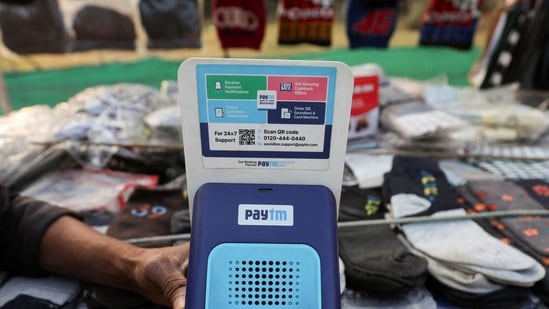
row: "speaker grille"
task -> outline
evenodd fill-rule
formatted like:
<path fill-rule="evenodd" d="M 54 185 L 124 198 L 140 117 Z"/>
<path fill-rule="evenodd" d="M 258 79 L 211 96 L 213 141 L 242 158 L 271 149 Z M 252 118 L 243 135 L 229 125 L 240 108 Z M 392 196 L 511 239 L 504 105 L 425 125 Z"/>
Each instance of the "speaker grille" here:
<path fill-rule="evenodd" d="M 207 301 L 207 308 L 240 308 L 244 309 L 253 308 L 320 308 L 320 262 L 317 253 L 310 246 L 291 244 L 222 244 L 213 249 L 208 260 Z"/>
<path fill-rule="evenodd" d="M 299 305 L 300 268 L 299 267 L 300 262 L 281 260 L 237 260 L 235 261 L 229 261 L 229 266 L 234 265 L 234 267 L 229 267 L 229 285 L 233 285 L 229 289 L 229 298 L 234 298 L 234 305 L 266 305 L 273 306 Z"/>

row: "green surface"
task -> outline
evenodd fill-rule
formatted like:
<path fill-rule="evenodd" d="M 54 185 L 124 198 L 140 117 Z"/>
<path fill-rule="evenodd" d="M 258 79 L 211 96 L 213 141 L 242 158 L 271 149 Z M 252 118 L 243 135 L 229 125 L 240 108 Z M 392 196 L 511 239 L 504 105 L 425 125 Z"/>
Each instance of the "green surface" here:
<path fill-rule="evenodd" d="M 418 48 L 411 47 L 407 48 L 376 49 L 338 50 L 332 50 L 322 53 L 301 55 L 289 57 L 291 59 L 303 59 L 324 60 L 341 61 L 349 65 L 356 65 L 371 62 L 379 64 L 388 76 L 394 76 L 407 77 L 422 80 L 427 80 L 442 74 L 447 75 L 449 84 L 456 86 L 465 86 L 469 84 L 467 76 L 472 66 L 480 55 L 480 49 L 476 48 L 468 51 L 464 51 L 447 48 L 424 47 Z"/>
<path fill-rule="evenodd" d="M 143 83 L 159 89 L 162 80 L 175 80 L 180 62 L 153 58 L 137 62 L 127 63 L 113 63 L 56 70 L 41 71 L 28 73 L 6 73 L 5 77 L 9 98 L 13 109 L 18 109 L 25 106 L 40 104 L 55 105 L 66 100 L 87 87 L 104 84 L 126 83 Z M 468 85 L 467 75 L 471 67 L 480 55 L 480 49 L 465 51 L 443 48 L 429 48 L 405 47 L 403 48 L 377 49 L 360 49 L 356 50 L 342 49 L 337 49 L 319 53 L 287 56 L 280 58 L 295 59 L 330 60 L 343 62 L 349 65 L 354 65 L 371 62 L 379 64 L 388 76 L 399 76 L 422 80 L 427 80 L 445 73 L 451 85 L 460 86 Z"/>

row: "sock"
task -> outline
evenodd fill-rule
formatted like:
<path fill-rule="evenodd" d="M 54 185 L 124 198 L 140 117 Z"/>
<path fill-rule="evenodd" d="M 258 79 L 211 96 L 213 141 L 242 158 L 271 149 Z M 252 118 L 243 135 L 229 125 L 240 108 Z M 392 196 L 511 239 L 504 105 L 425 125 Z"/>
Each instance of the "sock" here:
<path fill-rule="evenodd" d="M 183 197 L 183 193 L 181 189 L 155 189 L 137 188 L 130 196 L 125 207 L 114 219 L 107 231 L 108 235 L 121 239 L 126 239 L 167 235 L 171 234 L 171 218 L 174 212 L 183 208 L 185 204 Z M 168 241 L 151 243 L 140 245 L 144 247 L 158 247 L 172 244 Z"/>
<path fill-rule="evenodd" d="M 249 48 L 259 50 L 264 37 L 266 21 L 266 12 L 265 5 L 263 0 L 250 1 L 240 0 L 214 0 L 212 3 L 212 21 L 215 27 L 223 49 L 236 48 Z M 244 16 L 243 21 L 235 16 Z"/>
<path fill-rule="evenodd" d="M 498 210 L 502 211 L 513 210 L 543 210 L 544 208 L 527 194 L 525 190 L 509 181 L 479 180 L 468 182 L 466 186 L 476 197 L 480 202 L 484 203 L 489 210 Z M 549 226 L 549 218 L 541 217 L 521 216 L 510 218 L 502 218 L 499 220 L 505 226 L 505 230 L 511 235 L 515 241 L 528 248 L 537 255 L 545 257 L 544 263 L 549 264 L 549 231 L 546 226 Z"/>
<path fill-rule="evenodd" d="M 451 263 L 445 263 L 431 257 L 420 251 L 414 249 L 412 245 L 408 244 L 411 251 L 416 254 L 424 258 L 428 261 L 428 271 L 431 276 L 444 285 L 457 290 L 475 294 L 484 294 L 499 290 L 504 288 L 504 285 L 492 281 L 484 275 L 477 272 L 465 271 L 452 267 Z"/>
<path fill-rule="evenodd" d="M 526 191 L 528 195 L 539 203 L 539 204 L 546 209 L 549 209 L 549 183 L 547 180 L 539 179 L 522 179 L 520 180 L 515 180 L 512 182 L 519 186 Z"/>
<path fill-rule="evenodd" d="M 392 214 L 397 218 L 408 216 L 423 216 L 430 215 L 437 211 L 441 211 L 449 209 L 460 208 L 455 202 L 457 198 L 457 193 L 448 182 L 444 174 L 438 166 L 438 162 L 432 159 L 426 158 L 395 156 L 389 176 L 385 181 L 383 185 L 386 191 L 384 195 L 386 199 L 390 200 Z"/>
<path fill-rule="evenodd" d="M 201 48 L 200 34 L 201 30 L 200 14 L 197 2 L 196 0 L 175 0 L 171 1 L 139 0 L 139 8 L 141 21 L 148 38 L 147 43 L 147 47 L 151 49 L 182 48 Z"/>
<path fill-rule="evenodd" d="M 455 220 L 450 221 L 402 224 L 400 227 L 413 248 L 438 261 L 450 265 L 456 269 L 481 273 L 493 281 L 522 286 L 531 285 L 544 276 L 543 270 L 535 260 L 516 249 L 500 242 L 488 234 L 477 224 L 471 220 Z M 391 194 L 391 211 L 395 217 L 418 214 L 429 215 L 436 217 L 466 215 L 465 211 L 458 202 L 459 197 L 456 190 L 448 184 L 436 161 L 432 159 L 412 158 L 405 158 L 396 156 L 391 171 L 383 185 L 389 187 L 385 192 Z"/>
<path fill-rule="evenodd" d="M 486 231 L 503 242 L 515 247 L 520 250 L 526 250 L 526 253 L 537 259 L 540 263 L 544 264 L 545 257 L 536 254 L 513 239 L 513 235 L 507 236 L 507 232 L 504 225 L 498 219 L 478 219 L 477 221 L 483 228 Z M 486 205 L 478 200 L 471 191 L 464 187 L 459 187 L 458 190 L 464 198 L 463 203 L 469 207 L 471 212 L 476 213 L 489 211 Z M 531 289 L 534 294 L 539 297 L 541 301 L 547 305 L 549 302 L 549 276 L 548 267 L 544 265 L 545 273 L 544 278 L 536 282 Z M 519 181 L 527 191 L 540 184 L 543 185 L 543 181 L 534 180 Z M 533 190 L 534 192 L 537 191 L 543 192 L 543 189 Z"/>
<path fill-rule="evenodd" d="M 479 226 L 471 220 L 460 220 L 458 221 L 403 224 L 401 227 L 406 237 L 416 249 L 435 259 L 452 265 L 457 269 L 463 269 L 468 271 L 481 273 L 493 281 L 520 286 L 530 286 L 543 277 L 544 272 L 540 265 L 534 259 L 514 248 L 500 242 L 488 234 Z M 432 216 L 437 217 L 447 215 L 453 216 L 466 214 L 463 209 L 457 209 L 437 213 Z"/>
<path fill-rule="evenodd" d="M 462 1 L 460 6 L 456 5 L 456 1 L 448 0 L 432 0 L 423 15 L 421 24 L 419 45 L 428 46 L 446 46 L 461 49 L 471 49 L 479 13 L 478 10 L 478 1 Z"/>
<path fill-rule="evenodd" d="M 388 225 L 375 226 L 339 227 L 339 252 L 345 267 L 346 286 L 357 291 L 365 291 L 377 293 L 393 293 L 406 291 L 422 285 L 427 277 L 426 260 L 413 254 L 403 245 Z M 367 190 L 356 187 L 343 188 L 339 217 L 340 221 L 346 221 L 376 219 L 382 219 L 386 210 L 382 203 L 379 190 Z"/>
<path fill-rule="evenodd" d="M 335 10 L 333 0 L 281 0 L 279 3 L 278 18 L 279 16 L 279 24 L 278 43 L 282 45 L 287 44 L 309 43 L 321 46 L 331 46 L 331 38 L 332 26 L 335 16 Z"/>
<path fill-rule="evenodd" d="M 464 185 L 468 180 L 481 179 L 494 179 L 503 180 L 504 178 L 500 176 L 492 174 L 474 166 L 458 160 L 451 159 L 440 160 L 439 164 L 440 168 L 444 171 L 446 177 L 452 185 L 455 187 Z"/>
<path fill-rule="evenodd" d="M 348 153 L 345 157 L 345 163 L 352 172 L 356 179 L 360 188 L 378 188 L 382 186 L 383 182 L 384 174 L 390 171 L 393 159 L 393 155 L 372 155 L 360 153 Z"/>
<path fill-rule="evenodd" d="M 476 308 L 480 309 L 489 308 L 497 309 L 502 308 L 516 308 L 514 309 L 524 308 L 526 304 L 530 301 L 530 293 L 529 289 L 521 287 L 506 286 L 494 291 L 485 293 L 472 293 L 466 292 L 453 288 L 441 283 L 433 278 L 428 278 L 426 285 L 428 289 L 436 295 L 442 295 L 447 300 L 452 302 L 460 307 L 469 308 Z"/>
<path fill-rule="evenodd" d="M 536 283 L 531 289 L 534 294 L 546 305 L 549 305 L 549 267 L 545 267 L 546 272 L 546 276 L 541 280 L 537 282 Z"/>
<path fill-rule="evenodd" d="M 398 13 L 396 0 L 376 0 L 372 1 L 356 0 L 350 0 L 346 10 L 347 14 L 346 29 L 347 34 L 351 48 L 370 47 L 377 47 L 384 48 L 388 47 L 389 41 L 394 31 Z"/>

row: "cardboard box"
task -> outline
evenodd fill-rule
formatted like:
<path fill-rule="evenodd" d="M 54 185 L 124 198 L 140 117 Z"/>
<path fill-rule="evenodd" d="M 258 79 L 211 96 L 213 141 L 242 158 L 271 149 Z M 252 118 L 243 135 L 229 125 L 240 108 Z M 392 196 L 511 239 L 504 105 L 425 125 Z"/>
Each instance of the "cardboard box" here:
<path fill-rule="evenodd" d="M 348 138 L 351 139 L 375 135 L 378 131 L 379 123 L 379 81 L 382 73 L 379 66 L 367 64 L 368 65 L 357 66 L 352 68 L 354 76 L 354 85 L 351 109 L 351 113 Z"/>

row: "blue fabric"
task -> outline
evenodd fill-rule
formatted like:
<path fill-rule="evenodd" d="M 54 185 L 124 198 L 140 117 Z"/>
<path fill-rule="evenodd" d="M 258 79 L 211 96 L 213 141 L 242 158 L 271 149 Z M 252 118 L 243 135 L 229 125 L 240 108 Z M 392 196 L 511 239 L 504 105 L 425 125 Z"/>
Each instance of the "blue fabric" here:
<path fill-rule="evenodd" d="M 392 35 L 394 32 L 398 14 L 396 0 L 350 0 L 347 10 L 346 30 L 349 42 L 351 48 L 370 47 L 386 48 Z"/>
<path fill-rule="evenodd" d="M 452 25 L 423 24 L 420 30 L 420 40 L 419 44 L 425 46 L 444 46 L 453 47 L 461 49 L 469 49 L 472 47 L 472 43 L 476 29 L 477 22 L 476 18 L 470 26 Z"/>

